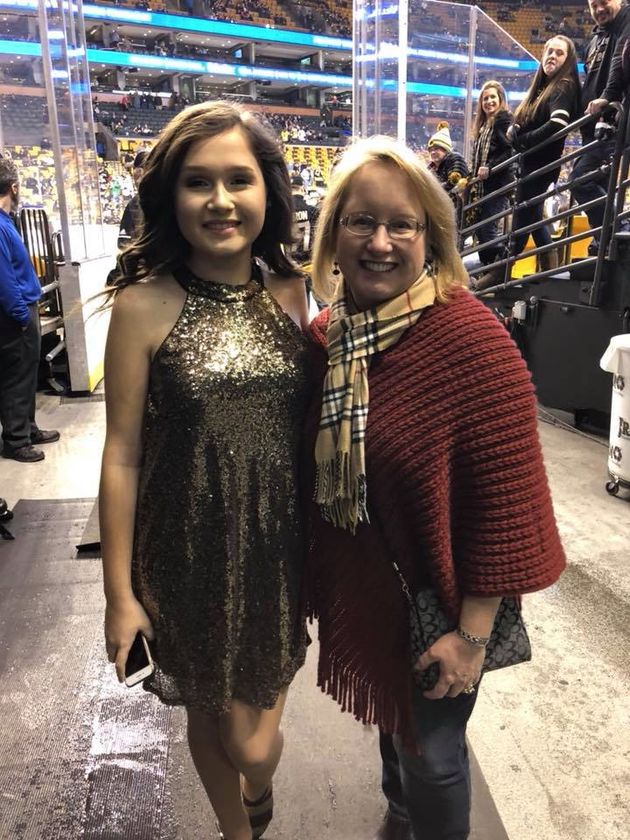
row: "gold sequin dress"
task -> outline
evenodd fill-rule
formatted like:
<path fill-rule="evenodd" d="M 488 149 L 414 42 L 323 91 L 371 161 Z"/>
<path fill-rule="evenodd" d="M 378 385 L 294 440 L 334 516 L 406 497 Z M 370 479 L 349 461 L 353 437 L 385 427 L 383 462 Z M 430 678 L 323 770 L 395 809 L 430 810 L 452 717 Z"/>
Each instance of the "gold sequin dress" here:
<path fill-rule="evenodd" d="M 304 662 L 307 637 L 299 603 L 303 554 L 303 526 L 298 497 L 298 456 L 308 392 L 307 343 L 299 329 L 263 287 L 257 274 L 244 288 L 204 282 L 183 271 L 175 274 L 188 293 L 179 319 L 153 359 L 144 429 L 143 458 L 139 485 L 132 575 L 134 591 L 151 619 L 156 634 L 154 648 L 157 670 L 144 686 L 169 704 L 183 704 L 215 715 L 227 711 L 233 698 L 268 709 Z"/>

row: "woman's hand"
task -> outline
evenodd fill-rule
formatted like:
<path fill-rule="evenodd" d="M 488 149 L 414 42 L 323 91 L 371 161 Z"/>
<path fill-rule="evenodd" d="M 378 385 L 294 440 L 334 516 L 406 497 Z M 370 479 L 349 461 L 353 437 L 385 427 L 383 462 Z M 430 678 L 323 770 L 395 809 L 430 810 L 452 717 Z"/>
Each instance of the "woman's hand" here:
<path fill-rule="evenodd" d="M 510 142 L 512 142 L 518 133 L 520 129 L 520 125 L 517 125 L 517 123 L 513 123 L 510 125 L 505 133 L 505 135 Z"/>
<path fill-rule="evenodd" d="M 478 169 L 477 173 L 477 177 L 482 180 L 486 180 L 489 176 L 490 171 L 488 166 L 480 166 Z"/>
<path fill-rule="evenodd" d="M 134 596 L 130 595 L 127 599 L 107 603 L 105 615 L 105 630 L 106 648 L 109 661 L 115 663 L 118 681 L 123 683 L 125 666 L 128 654 L 138 631 L 141 631 L 149 641 L 154 638 L 153 628 L 147 614 L 142 606 Z"/>
<path fill-rule="evenodd" d="M 485 648 L 475 646 L 458 636 L 456 632 L 452 631 L 441 637 L 422 654 L 415 666 L 418 670 L 422 671 L 437 661 L 440 667 L 439 679 L 433 689 L 424 692 L 424 696 L 428 699 L 440 699 L 444 697 L 457 697 L 463 689 L 471 685 L 476 685 L 480 678 L 485 655 Z"/>

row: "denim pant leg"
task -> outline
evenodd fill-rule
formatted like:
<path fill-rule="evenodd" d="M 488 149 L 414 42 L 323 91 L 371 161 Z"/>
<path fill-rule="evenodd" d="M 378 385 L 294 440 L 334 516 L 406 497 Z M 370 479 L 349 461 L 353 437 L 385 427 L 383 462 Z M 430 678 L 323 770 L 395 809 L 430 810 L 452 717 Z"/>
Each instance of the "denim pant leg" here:
<path fill-rule="evenodd" d="M 414 694 L 414 715 L 417 739 L 420 755 L 413 755 L 403 748 L 398 737 L 394 739 L 399 761 L 400 777 L 409 818 L 416 840 L 467 840 L 470 829 L 470 771 L 465 737 L 467 723 L 476 702 L 477 693 L 439 700 L 428 700 L 417 690 Z"/>
<path fill-rule="evenodd" d="M 505 242 L 498 245 L 491 246 L 487 248 L 481 247 L 484 244 L 491 241 L 499 235 L 499 229 L 501 220 L 496 220 L 478 228 L 475 234 L 479 246 L 478 251 L 479 258 L 482 264 L 487 265 L 502 257 L 506 249 Z M 509 199 L 505 196 L 500 196 L 483 203 L 480 208 L 480 216 L 479 221 L 492 216 L 506 209 L 509 204 Z"/>
<path fill-rule="evenodd" d="M 407 822 L 409 818 L 402 786 L 399 760 L 392 736 L 381 732 L 379 736 L 379 745 L 382 763 L 382 790 L 387 800 L 390 813 L 396 819 Z"/>
<path fill-rule="evenodd" d="M 614 140 L 599 143 L 598 147 L 582 153 L 576 160 L 574 164 L 571 177 L 575 178 L 598 169 L 604 163 L 608 161 L 614 150 Z M 595 174 L 583 183 L 572 188 L 571 193 L 576 202 L 580 204 L 605 195 L 607 191 L 608 176 Z M 604 213 L 604 202 L 602 204 L 586 211 L 590 227 L 596 227 L 602 224 Z"/>

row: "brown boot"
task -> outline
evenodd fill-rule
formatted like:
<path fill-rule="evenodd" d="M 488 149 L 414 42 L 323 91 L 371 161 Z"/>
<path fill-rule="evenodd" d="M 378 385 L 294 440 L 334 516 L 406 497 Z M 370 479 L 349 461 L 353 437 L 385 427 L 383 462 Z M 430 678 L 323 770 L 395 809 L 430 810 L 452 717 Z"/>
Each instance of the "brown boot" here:
<path fill-rule="evenodd" d="M 412 836 L 409 824 L 408 822 L 399 820 L 392 816 L 389 810 L 385 816 L 381 825 L 373 840 L 411 840 Z"/>
<path fill-rule="evenodd" d="M 559 255 L 557 249 L 554 249 L 539 255 L 540 268 L 541 272 L 558 268 L 559 264 Z"/>
<path fill-rule="evenodd" d="M 472 291 L 480 291 L 493 286 L 496 286 L 503 283 L 505 274 L 505 266 L 500 266 L 495 268 L 491 268 L 479 275 L 477 275 L 471 279 L 471 287 Z"/>

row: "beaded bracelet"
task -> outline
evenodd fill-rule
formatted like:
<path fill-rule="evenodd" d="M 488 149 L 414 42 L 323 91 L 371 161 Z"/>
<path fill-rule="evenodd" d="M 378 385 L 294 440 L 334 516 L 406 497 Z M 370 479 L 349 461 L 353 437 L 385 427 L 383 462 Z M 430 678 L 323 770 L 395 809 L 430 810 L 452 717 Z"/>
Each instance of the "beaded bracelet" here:
<path fill-rule="evenodd" d="M 461 638 L 473 645 L 479 647 L 485 648 L 488 644 L 490 640 L 490 637 L 482 637 L 471 634 L 459 626 L 456 631 L 457 635 Z"/>

